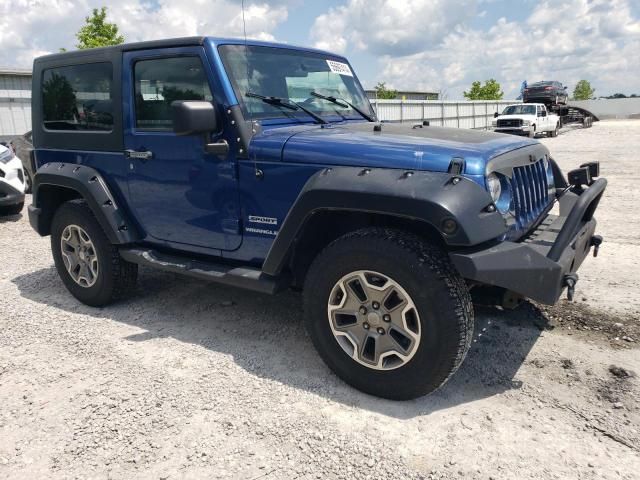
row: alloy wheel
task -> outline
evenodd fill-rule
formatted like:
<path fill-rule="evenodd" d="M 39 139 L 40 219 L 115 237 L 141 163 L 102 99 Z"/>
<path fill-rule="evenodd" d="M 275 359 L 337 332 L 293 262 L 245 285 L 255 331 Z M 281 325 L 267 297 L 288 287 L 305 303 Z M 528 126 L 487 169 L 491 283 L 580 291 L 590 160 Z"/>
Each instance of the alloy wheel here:
<path fill-rule="evenodd" d="M 347 355 L 360 364 L 375 370 L 390 370 L 401 367 L 411 360 L 418 348 L 421 337 L 420 319 L 417 309 L 412 299 L 399 283 L 387 276 L 377 272 L 362 270 L 350 273 L 341 278 L 334 286 L 329 297 L 328 306 L 328 320 L 335 339 Z"/>
<path fill-rule="evenodd" d="M 95 247 L 90 237 L 84 229 L 76 225 L 67 225 L 63 231 L 61 237 L 61 251 L 64 264 L 71 278 L 79 285 L 86 288 L 92 287 L 97 281 L 99 270 L 99 262 Z"/>

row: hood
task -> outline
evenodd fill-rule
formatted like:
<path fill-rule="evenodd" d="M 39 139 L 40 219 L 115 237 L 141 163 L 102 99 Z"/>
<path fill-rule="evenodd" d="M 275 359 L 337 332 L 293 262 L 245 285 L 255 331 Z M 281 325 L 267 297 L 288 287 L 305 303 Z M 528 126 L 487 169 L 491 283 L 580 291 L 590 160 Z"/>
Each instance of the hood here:
<path fill-rule="evenodd" d="M 484 175 L 486 163 L 491 159 L 501 154 L 538 143 L 537 141 L 526 138 L 469 129 L 422 126 L 415 128 L 407 124 L 382 124 L 381 131 L 374 131 L 374 124 L 365 121 L 323 125 L 312 124 L 267 129 L 252 138 L 250 152 L 255 158 L 277 160 L 293 163 L 373 167 L 436 171 L 447 171 L 453 157 L 465 159 L 465 175 Z"/>

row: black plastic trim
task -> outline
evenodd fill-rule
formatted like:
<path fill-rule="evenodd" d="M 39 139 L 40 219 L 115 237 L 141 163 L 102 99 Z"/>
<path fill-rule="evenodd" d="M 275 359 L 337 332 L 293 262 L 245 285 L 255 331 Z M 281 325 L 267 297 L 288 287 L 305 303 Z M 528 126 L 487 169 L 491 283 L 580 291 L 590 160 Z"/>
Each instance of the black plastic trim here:
<path fill-rule="evenodd" d="M 25 197 L 24 193 L 5 182 L 0 182 L 0 193 L 4 194 L 0 198 L 0 206 L 8 206 L 15 205 L 23 201 Z"/>
<path fill-rule="evenodd" d="M 59 187 L 77 192 L 88 204 L 112 244 L 132 243 L 140 239 L 137 229 L 118 205 L 107 184 L 98 171 L 90 167 L 81 165 L 60 163 L 49 163 L 42 166 L 36 173 L 33 184 L 33 203 L 29 210 L 30 221 L 33 228 L 42 236 L 49 235 L 51 222 L 55 210 L 42 199 L 42 187 L 48 186 Z"/>
<path fill-rule="evenodd" d="M 286 277 L 273 277 L 265 274 L 259 269 L 247 267 L 236 267 L 159 252 L 151 249 L 139 248 L 121 248 L 120 255 L 127 261 L 163 270 L 217 283 L 267 294 L 275 294 L 288 285 Z"/>
<path fill-rule="evenodd" d="M 446 173 L 351 167 L 337 167 L 320 170 L 308 180 L 284 221 L 263 265 L 263 271 L 271 275 L 278 275 L 286 263 L 291 247 L 303 232 L 307 221 L 316 213 L 323 211 L 353 211 L 394 216 L 427 223 L 441 233 L 445 243 L 451 247 L 472 246 L 497 238 L 507 231 L 505 221 L 499 213 L 484 210 L 492 202 L 488 193 L 476 183 L 463 177 Z M 442 232 L 442 222 L 446 219 L 454 219 L 459 227 L 450 236 Z"/>

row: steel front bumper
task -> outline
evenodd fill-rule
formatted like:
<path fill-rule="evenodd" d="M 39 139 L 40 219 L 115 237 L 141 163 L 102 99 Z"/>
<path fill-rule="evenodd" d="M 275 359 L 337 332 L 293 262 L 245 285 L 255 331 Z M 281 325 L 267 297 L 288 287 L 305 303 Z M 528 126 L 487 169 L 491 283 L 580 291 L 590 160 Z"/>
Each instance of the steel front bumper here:
<path fill-rule="evenodd" d="M 470 281 L 504 288 L 545 304 L 555 304 L 566 286 L 572 289 L 577 279 L 576 272 L 588 254 L 592 246 L 598 247 L 603 239 L 594 235 L 596 222 L 593 216 L 607 184 L 606 179 L 598 179 L 579 195 L 569 191 L 560 198 L 560 216 L 548 215 L 538 227 L 523 239 L 517 242 L 504 241 L 489 248 L 450 252 L 450 257 L 457 269 L 464 278 Z"/>

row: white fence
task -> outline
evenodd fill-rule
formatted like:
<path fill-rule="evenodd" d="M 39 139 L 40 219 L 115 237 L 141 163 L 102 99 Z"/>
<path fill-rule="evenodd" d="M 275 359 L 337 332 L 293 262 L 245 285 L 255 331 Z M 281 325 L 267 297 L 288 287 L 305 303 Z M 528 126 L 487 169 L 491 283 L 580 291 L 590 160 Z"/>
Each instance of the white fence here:
<path fill-rule="evenodd" d="M 489 127 L 496 111 L 501 112 L 506 105 L 520 102 L 511 100 L 493 101 L 451 101 L 429 100 L 375 100 L 371 101 L 378 115 L 379 120 L 393 122 L 407 122 L 416 123 L 428 120 L 431 125 L 464 128 L 484 128 Z"/>

